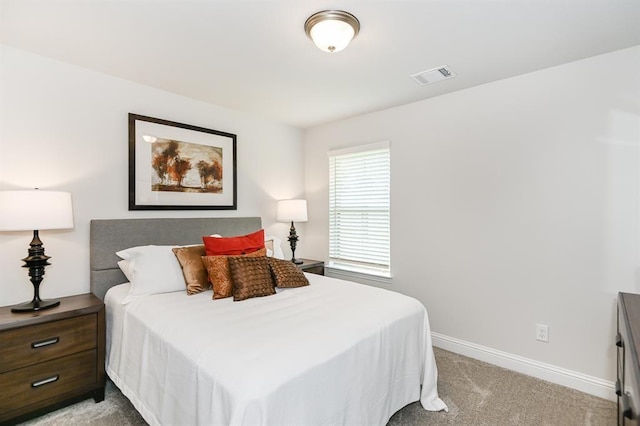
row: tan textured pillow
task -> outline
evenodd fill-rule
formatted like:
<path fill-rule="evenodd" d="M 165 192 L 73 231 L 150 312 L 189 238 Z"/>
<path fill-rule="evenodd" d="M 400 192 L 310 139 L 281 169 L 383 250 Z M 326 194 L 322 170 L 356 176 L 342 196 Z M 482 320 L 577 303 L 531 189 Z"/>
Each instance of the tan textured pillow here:
<path fill-rule="evenodd" d="M 271 274 L 268 258 L 264 256 L 262 257 L 252 257 L 244 256 L 242 257 L 232 257 L 228 259 L 233 285 L 233 301 L 239 301 L 251 298 L 267 296 L 275 294 L 275 289 Z"/>
<path fill-rule="evenodd" d="M 268 258 L 274 282 L 277 287 L 284 288 L 292 288 L 305 286 L 309 285 L 309 281 L 301 270 L 294 264 L 290 261 L 273 258 Z"/>
<path fill-rule="evenodd" d="M 230 273 L 228 259 L 232 257 L 264 257 L 266 254 L 266 249 L 263 248 L 259 250 L 245 255 L 235 256 L 227 256 L 223 255 L 215 256 L 203 256 L 201 260 L 205 267 L 208 273 L 209 279 L 213 286 L 213 299 L 219 299 L 233 296 L 233 282 Z"/>
<path fill-rule="evenodd" d="M 178 247 L 172 249 L 181 266 L 186 285 L 187 293 L 190 295 L 198 293 L 210 288 L 206 269 L 201 258 L 205 255 L 205 250 L 204 245 L 196 245 L 198 246 Z"/>

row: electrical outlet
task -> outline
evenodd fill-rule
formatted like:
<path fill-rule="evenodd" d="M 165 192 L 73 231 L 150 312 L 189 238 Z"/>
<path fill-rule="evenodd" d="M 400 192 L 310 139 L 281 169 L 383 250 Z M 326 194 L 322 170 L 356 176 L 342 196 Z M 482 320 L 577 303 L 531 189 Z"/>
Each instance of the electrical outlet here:
<path fill-rule="evenodd" d="M 547 325 L 536 324 L 536 340 L 544 342 L 549 342 L 549 330 Z"/>

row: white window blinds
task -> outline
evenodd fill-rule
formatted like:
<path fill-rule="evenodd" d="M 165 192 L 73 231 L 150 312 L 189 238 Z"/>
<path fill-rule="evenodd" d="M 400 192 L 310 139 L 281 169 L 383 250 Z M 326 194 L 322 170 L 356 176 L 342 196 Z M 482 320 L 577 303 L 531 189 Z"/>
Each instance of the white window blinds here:
<path fill-rule="evenodd" d="M 331 264 L 337 267 L 350 267 L 388 276 L 390 271 L 390 146 L 389 142 L 373 144 L 329 152 L 330 179 L 329 186 L 329 253 Z"/>

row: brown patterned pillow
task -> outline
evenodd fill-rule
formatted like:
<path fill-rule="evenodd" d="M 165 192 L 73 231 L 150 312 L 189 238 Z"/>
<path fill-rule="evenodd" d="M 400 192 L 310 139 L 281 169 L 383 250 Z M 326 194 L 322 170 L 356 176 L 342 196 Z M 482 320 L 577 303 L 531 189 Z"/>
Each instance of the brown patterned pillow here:
<path fill-rule="evenodd" d="M 215 256 L 203 256 L 201 259 L 208 273 L 209 279 L 213 286 L 213 299 L 219 299 L 233 296 L 233 283 L 230 272 L 228 260 L 232 257 L 264 257 L 267 249 L 263 248 L 259 250 L 245 255 L 235 256 L 227 256 L 223 255 Z"/>
<path fill-rule="evenodd" d="M 309 285 L 309 281 L 301 270 L 294 264 L 290 261 L 273 258 L 268 258 L 274 282 L 276 286 L 282 288 L 292 288 L 305 286 Z"/>
<path fill-rule="evenodd" d="M 207 272 L 201 257 L 205 255 L 205 249 L 204 245 L 196 245 L 198 246 L 177 247 L 172 249 L 181 266 L 186 285 L 187 293 L 190 295 L 198 293 L 210 288 L 211 285 L 208 279 Z"/>
<path fill-rule="evenodd" d="M 229 258 L 229 266 L 233 282 L 233 301 L 239 301 L 251 298 L 267 296 L 275 294 L 275 289 L 271 274 L 268 258 L 264 256 L 262 257 L 251 257 L 246 256 L 242 257 L 233 257 Z"/>

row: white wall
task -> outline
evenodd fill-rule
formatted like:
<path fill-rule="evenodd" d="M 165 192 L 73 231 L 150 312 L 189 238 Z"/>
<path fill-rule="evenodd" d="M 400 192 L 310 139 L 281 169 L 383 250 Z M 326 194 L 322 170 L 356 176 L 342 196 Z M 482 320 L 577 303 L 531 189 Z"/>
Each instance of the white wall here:
<path fill-rule="evenodd" d="M 640 186 L 640 48 L 629 49 L 308 130 L 304 136 L 304 154 L 298 130 L 266 120 L 199 102 L 0 45 L 0 190 L 36 187 L 71 191 L 74 198 L 75 229 L 68 231 L 43 231 L 41 236 L 54 265 L 48 266 L 42 290 L 43 297 L 59 297 L 88 291 L 89 220 L 94 218 L 262 216 L 265 227 L 286 241 L 287 224 L 275 224 L 275 200 L 304 195 L 309 199 L 309 222 L 301 229 L 300 256 L 327 258 L 327 149 L 390 139 L 392 146 L 392 235 L 393 289 L 419 298 L 428 308 L 433 332 L 609 380 L 614 378 L 615 353 L 611 344 L 615 327 L 615 296 L 618 291 L 640 292 L 638 277 Z M 127 115 L 132 112 L 238 134 L 238 211 L 131 212 L 127 211 Z M 26 232 L 0 233 L 0 306 L 30 300 L 33 290 L 21 265 L 31 236 Z M 535 323 L 550 325 L 549 344 L 534 341 Z M 296 166 L 304 155 L 305 165 Z"/>
<path fill-rule="evenodd" d="M 618 291 L 639 292 L 640 122 L 640 46 L 501 81 L 431 99 L 310 129 L 305 134 L 306 194 L 310 208 L 304 256 L 327 259 L 327 149 L 386 140 L 391 141 L 392 181 L 392 258 L 393 282 L 388 288 L 419 298 L 427 307 L 433 331 L 460 340 L 609 381 L 615 378 L 615 298 Z M 535 341 L 535 323 L 549 325 L 550 343 Z"/>
<path fill-rule="evenodd" d="M 193 217 L 260 216 L 268 233 L 274 233 L 286 242 L 287 225 L 275 223 L 275 200 L 303 196 L 303 176 L 301 133 L 298 129 L 161 91 L 0 45 L 0 190 L 34 188 L 63 190 L 72 192 L 74 203 L 75 229 L 67 231 L 42 231 L 41 236 L 52 263 L 47 269 L 42 288 L 42 297 L 60 297 L 89 291 L 89 220 L 97 218 Z M 238 170 L 238 209 L 234 211 L 128 211 L 128 116 L 131 112 L 237 134 Z M 31 236 L 29 232 L 0 232 L 0 306 L 31 300 L 33 290 L 20 259 L 26 256 Z"/>

